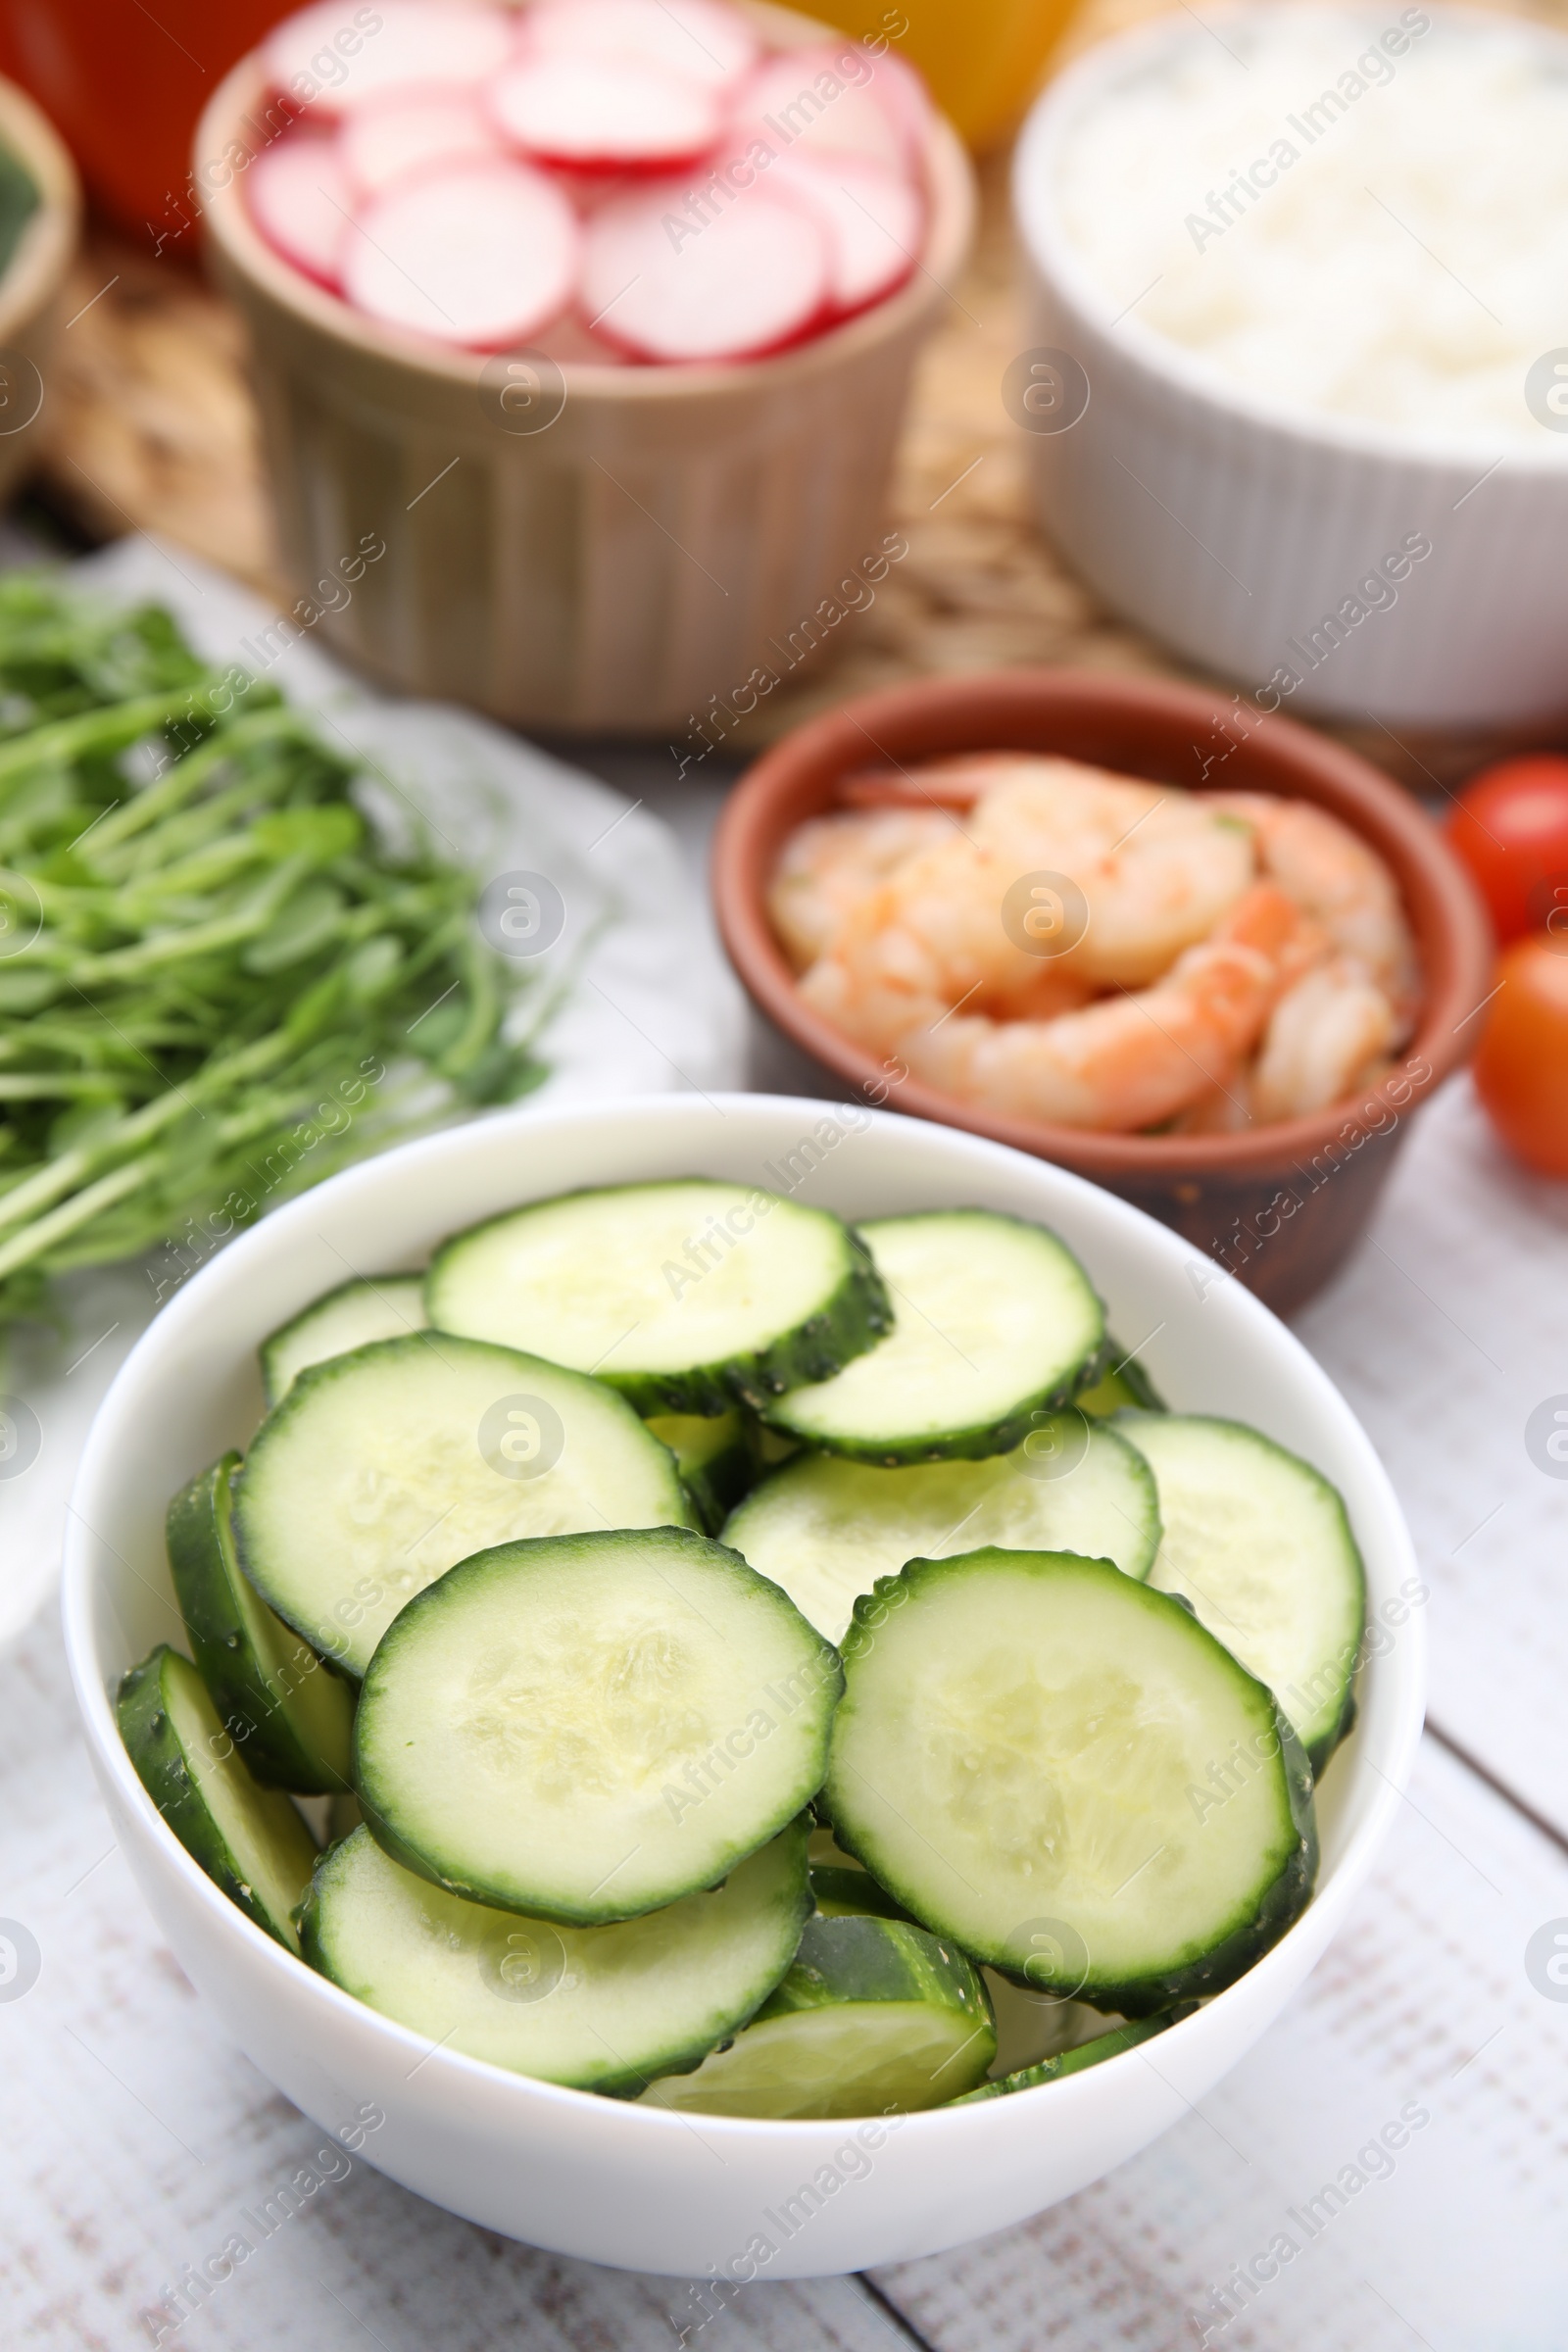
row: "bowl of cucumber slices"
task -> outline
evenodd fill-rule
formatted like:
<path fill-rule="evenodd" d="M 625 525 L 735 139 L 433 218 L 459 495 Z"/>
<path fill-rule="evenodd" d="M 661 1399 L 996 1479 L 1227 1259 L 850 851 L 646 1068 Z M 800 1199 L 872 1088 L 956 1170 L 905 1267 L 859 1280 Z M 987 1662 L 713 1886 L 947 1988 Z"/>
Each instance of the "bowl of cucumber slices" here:
<path fill-rule="evenodd" d="M 167 1306 L 125 1363 L 90 1433 L 71 1515 L 64 1610 L 74 1684 L 95 1770 L 122 1847 L 179 1962 L 236 2042 L 291 2100 L 410 2188 L 490 2229 L 581 2258 L 735 2284 L 911 2259 L 1009 2225 L 1088 2184 L 1175 2123 L 1269 2027 L 1339 1927 L 1396 1809 L 1422 1723 L 1422 1586 L 1396 1502 L 1369 1441 L 1322 1371 L 1269 1311 L 1163 1226 L 1063 1170 L 961 1131 L 814 1101 L 690 1096 L 501 1114 L 355 1166 L 241 1235 Z"/>

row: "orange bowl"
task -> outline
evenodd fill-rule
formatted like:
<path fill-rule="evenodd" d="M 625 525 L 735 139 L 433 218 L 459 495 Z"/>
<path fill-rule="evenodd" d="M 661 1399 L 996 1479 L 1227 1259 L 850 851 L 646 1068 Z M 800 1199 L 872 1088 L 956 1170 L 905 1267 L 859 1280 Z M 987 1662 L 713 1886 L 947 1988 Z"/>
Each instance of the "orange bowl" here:
<path fill-rule="evenodd" d="M 1238 1277 L 1279 1312 L 1298 1306 L 1330 1277 L 1364 1231 L 1415 1108 L 1468 1056 L 1490 981 L 1491 932 L 1475 890 L 1432 822 L 1406 794 L 1359 758 L 1290 719 L 1241 709 L 1234 700 L 1186 685 L 1043 667 L 917 682 L 859 698 L 788 735 L 747 772 L 725 807 L 713 848 L 712 886 L 719 927 L 732 962 L 759 1008 L 795 1045 L 867 1101 L 994 1138 L 1093 1179 L 1183 1234 L 1206 1262 Z M 1423 1001 L 1416 1034 L 1401 1060 L 1373 1086 L 1320 1112 L 1232 1134 L 1152 1135 L 1091 1132 L 968 1104 L 928 1086 L 836 1029 L 805 1003 L 765 910 L 764 889 L 785 840 L 803 822 L 840 807 L 845 779 L 988 749 L 1053 753 L 1160 783 L 1254 790 L 1312 802 L 1350 826 L 1381 855 L 1398 882 L 1422 961 Z"/>

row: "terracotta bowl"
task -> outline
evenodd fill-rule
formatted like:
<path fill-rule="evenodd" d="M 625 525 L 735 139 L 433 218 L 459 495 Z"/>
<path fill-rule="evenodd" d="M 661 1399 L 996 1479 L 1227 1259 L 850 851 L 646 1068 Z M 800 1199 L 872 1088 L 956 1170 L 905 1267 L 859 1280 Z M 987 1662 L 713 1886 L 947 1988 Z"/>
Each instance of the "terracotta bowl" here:
<path fill-rule="evenodd" d="M 858 699 L 783 739 L 747 773 L 726 805 L 714 846 L 712 884 L 720 930 L 734 966 L 760 1009 L 800 1049 L 870 1102 L 988 1136 L 1083 1174 L 1157 1217 L 1282 1313 L 1299 1305 L 1327 1281 L 1364 1232 L 1414 1109 L 1469 1055 L 1490 982 L 1491 935 L 1477 895 L 1432 822 L 1404 793 L 1359 758 L 1283 716 L 1263 716 L 1200 688 L 1070 670 L 1027 669 L 916 683 Z M 1396 875 L 1418 945 L 1425 985 L 1417 1032 L 1401 1061 L 1372 1088 L 1318 1113 L 1228 1135 L 1165 1136 L 1093 1133 L 967 1104 L 924 1084 L 835 1029 L 804 1002 L 764 908 L 763 891 L 785 838 L 801 823 L 840 806 L 845 778 L 882 770 L 897 785 L 902 767 L 983 749 L 1043 751 L 1187 788 L 1253 789 L 1311 801 L 1355 828 Z"/>

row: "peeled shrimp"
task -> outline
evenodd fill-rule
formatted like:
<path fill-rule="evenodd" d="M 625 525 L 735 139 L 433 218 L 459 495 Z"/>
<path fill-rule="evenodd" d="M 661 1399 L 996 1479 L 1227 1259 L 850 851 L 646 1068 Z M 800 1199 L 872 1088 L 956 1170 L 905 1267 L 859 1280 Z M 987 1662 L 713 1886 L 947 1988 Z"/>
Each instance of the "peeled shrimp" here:
<path fill-rule="evenodd" d="M 912 1074 L 965 1101 L 1079 1128 L 1127 1133 L 1164 1121 L 1205 1097 L 1253 1050 L 1278 1001 L 1325 954 L 1325 933 L 1278 886 L 1257 883 L 1235 905 L 1206 941 L 1186 951 L 1157 984 L 1139 994 L 1109 998 L 1051 1020 L 1005 1021 L 955 1013 L 897 1042 Z"/>
<path fill-rule="evenodd" d="M 957 833 L 903 860 L 887 880 L 860 900 L 844 918 L 830 949 L 802 978 L 801 995 L 828 1018 L 863 1043 L 885 1054 L 907 1029 L 928 1025 L 956 1004 L 977 1000 L 976 1009 L 1001 1009 L 1027 993 L 1057 960 L 1038 958 L 1010 937 L 1002 920 L 1002 902 L 1008 880 L 968 837 Z M 1066 1003 L 1082 1002 L 1088 984 L 1072 979 Z"/>
<path fill-rule="evenodd" d="M 1218 812 L 1186 792 L 1133 780 L 1063 760 L 1023 758 L 988 762 L 986 786 L 968 823 L 970 835 L 1012 878 L 1039 870 L 1062 874 L 1076 884 L 1088 906 L 1088 928 L 1063 960 L 1096 986 L 1140 987 L 1159 977 L 1182 951 L 1206 939 L 1255 877 L 1251 843 Z"/>
<path fill-rule="evenodd" d="M 927 1027 L 955 1006 L 1000 1017 L 1045 1019 L 1082 1004 L 1102 985 L 1142 985 L 1167 969 L 1181 951 L 1205 939 L 1253 878 L 1250 835 L 1188 796 L 1054 760 L 990 755 L 933 771 L 934 787 L 951 792 L 972 772 L 978 795 L 961 832 L 930 811 L 940 837 L 917 840 L 874 881 L 868 880 L 869 834 L 832 836 L 862 845 L 831 867 L 850 901 L 802 982 L 802 993 L 826 1018 L 881 1053 L 892 1049 L 906 1030 Z M 1008 891 L 1030 874 L 1062 874 L 1082 892 L 1088 927 L 1054 956 L 1038 954 L 1019 920 L 1006 920 Z M 798 864 L 782 863 L 774 887 L 775 919 L 790 875 L 810 873 L 813 910 L 824 903 L 823 872 L 829 838 L 808 827 Z M 828 928 L 815 914 L 803 924 L 797 904 L 792 915 L 801 944 Z M 825 824 L 891 822 L 888 811 L 876 818 L 822 820 Z"/>
<path fill-rule="evenodd" d="M 1253 1084 L 1253 1104 L 1256 1116 L 1269 1120 L 1309 1113 L 1341 1100 L 1364 1083 L 1393 1049 L 1399 1035 L 1399 1019 L 1388 997 L 1348 958 L 1339 956 L 1307 972 L 1275 1005 L 1256 1063 Z"/>
<path fill-rule="evenodd" d="M 768 914 L 798 972 L 804 970 L 829 950 L 846 915 L 906 858 L 955 833 L 954 819 L 934 809 L 894 808 L 835 814 L 809 821 L 789 837 L 767 891 Z"/>
<path fill-rule="evenodd" d="M 1285 890 L 1304 910 L 1320 922 L 1348 967 L 1374 985 L 1396 1012 L 1404 1035 L 1415 1008 L 1418 989 L 1415 947 L 1392 873 L 1374 851 L 1336 817 L 1308 803 L 1245 792 L 1199 795 L 1213 809 L 1243 821 L 1254 834 L 1260 872 Z"/>

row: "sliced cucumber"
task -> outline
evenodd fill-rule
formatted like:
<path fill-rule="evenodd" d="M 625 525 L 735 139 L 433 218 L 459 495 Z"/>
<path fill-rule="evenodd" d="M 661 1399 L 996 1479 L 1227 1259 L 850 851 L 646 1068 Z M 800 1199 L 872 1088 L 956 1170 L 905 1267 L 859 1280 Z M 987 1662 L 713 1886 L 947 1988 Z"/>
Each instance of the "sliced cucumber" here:
<path fill-rule="evenodd" d="M 1128 2021 L 1047 2060 L 991 2080 L 948 2103 L 955 2105 L 1007 2095 L 1066 2077 L 1119 2055 L 1163 2032 L 1193 2010 L 1195 2003 L 1189 2003 L 1141 2019 Z"/>
<path fill-rule="evenodd" d="M 1088 2004 L 1028 1990 L 992 1969 L 982 1970 L 998 2026 L 998 2052 L 991 2071 L 994 2079 L 1045 2062 L 1109 2031 L 1113 2020 Z"/>
<path fill-rule="evenodd" d="M 1127 1355 L 1114 1339 L 1107 1335 L 1103 1351 L 1106 1367 L 1091 1384 L 1079 1391 L 1073 1401 L 1083 1412 L 1103 1417 L 1127 1408 L 1160 1412 L 1166 1409 L 1164 1401 L 1135 1356 Z"/>
<path fill-rule="evenodd" d="M 327 1842 L 334 1842 L 349 1835 L 352 1830 L 360 1826 L 363 1820 L 363 1810 L 356 1795 L 352 1793 L 331 1797 L 328 1806 L 326 1829 Z"/>
<path fill-rule="evenodd" d="M 1289 1927 L 1309 1896 L 1317 1856 L 1308 1766 L 1274 1699 L 1173 1595 L 1152 1592 L 1102 1560 L 992 1548 L 943 1561 L 915 1560 L 859 1604 L 844 1651 L 847 1690 L 836 1717 L 823 1800 L 835 1834 L 926 1927 L 1029 1985 L 1134 2016 L 1229 1984 Z"/>
<path fill-rule="evenodd" d="M 812 1829 L 808 1852 L 811 1886 L 817 1908 L 824 1916 L 868 1916 L 902 1919 L 914 1926 L 908 1915 L 855 1858 L 839 1850 L 828 1829 L 818 1826 Z"/>
<path fill-rule="evenodd" d="M 755 2012 L 789 1967 L 808 1909 L 805 1823 L 796 1823 L 735 1868 L 723 1885 L 633 1922 L 577 1930 L 464 1901 L 399 1867 L 362 1827 L 320 1859 L 301 1917 L 304 1957 L 345 1990 L 437 2044 L 544 2081 L 631 2097 L 660 2076 L 692 2065 Z"/>
<path fill-rule="evenodd" d="M 258 1781 L 305 1794 L 343 1791 L 350 1786 L 353 1699 L 348 1687 L 325 1667 L 318 1653 L 267 1606 L 240 1572 L 233 1547 L 230 1490 L 241 1456 L 230 1452 L 183 1490 L 169 1505 L 167 1544 L 172 1579 L 197 1666 L 229 1732 Z"/>
<path fill-rule="evenodd" d="M 781 1431 L 772 1429 L 754 1416 L 748 1415 L 748 1432 L 759 1476 L 792 1458 L 801 1450 L 800 1441 Z"/>
<path fill-rule="evenodd" d="M 1139 1452 L 1117 1434 L 1071 1410 L 1040 1417 L 1021 1446 L 1005 1456 L 887 1469 L 827 1454 L 802 1454 L 763 1482 L 742 1502 L 723 1527 L 723 1540 L 789 1593 L 803 1613 L 831 1641 L 841 1642 L 858 1598 L 913 1557 L 942 1557 L 990 1545 L 1031 1550 L 1059 1549 L 1111 1558 L 1129 1576 L 1147 1576 L 1159 1543 L 1154 1480 Z"/>
<path fill-rule="evenodd" d="M 350 1674 L 362 1675 L 381 1635 L 406 1602 L 458 1561 L 510 1540 L 574 1533 L 591 1528 L 683 1525 L 693 1516 L 670 1455 L 624 1402 L 601 1384 L 535 1357 L 448 1335 L 426 1334 L 372 1345 L 305 1370 L 260 1430 L 235 1490 L 234 1518 L 238 1556 L 245 1575 L 283 1619 Z"/>
<path fill-rule="evenodd" d="M 425 1328 L 422 1275 L 374 1276 L 350 1281 L 313 1303 L 264 1342 L 259 1351 L 268 1405 L 278 1404 L 302 1370 L 371 1343 L 405 1336 Z"/>
<path fill-rule="evenodd" d="M 677 1415 L 649 1417 L 645 1426 L 674 1453 L 681 1480 L 696 1504 L 706 1532 L 717 1535 L 727 1514 L 753 1485 L 757 1470 L 744 1413 L 740 1408 L 715 1416 Z"/>
<path fill-rule="evenodd" d="M 756 1405 L 804 1382 L 823 1380 L 869 1347 L 890 1322 L 885 1296 L 859 1238 L 836 1216 L 744 1185 L 686 1179 L 568 1195 L 510 1213 L 449 1240 L 433 1260 L 424 1294 L 430 1320 L 444 1329 L 531 1350 L 608 1381 L 649 1413 L 718 1413 L 739 1398 Z"/>
<path fill-rule="evenodd" d="M 838 1657 L 778 1590 L 724 1547 L 686 1531 L 662 1528 L 509 1544 L 465 1561 L 408 1605 L 380 1642 L 365 1680 L 356 1727 L 356 1778 L 368 1824 L 404 1866 L 467 1898 L 585 1926 L 641 1915 L 715 1883 L 798 1813 L 821 1787 L 832 1712 L 843 1685 Z"/>
<path fill-rule="evenodd" d="M 1365 1571 L 1338 1492 L 1306 1463 L 1243 1424 L 1196 1416 L 1128 1415 L 1118 1425 L 1152 1464 L 1159 1494 L 1164 1536 L 1150 1580 L 1157 1589 L 1183 1595 L 1202 1622 L 1250 1671 L 1270 1687 L 1318 1773 L 1349 1725 L 1353 1709 L 1352 1678 L 1365 1621 Z"/>
<path fill-rule="evenodd" d="M 995 2028 L 985 1987 L 963 1954 L 911 1925 L 867 1916 L 808 1919 L 794 1965 L 752 2023 L 727 2048 L 712 2053 L 696 2071 L 653 2085 L 642 2102 L 681 2111 L 796 2119 L 831 2119 L 927 2109 L 983 2080 L 996 2048 Z"/>
<path fill-rule="evenodd" d="M 824 1917 L 872 1917 L 908 1921 L 908 1914 L 862 1867 L 811 1867 L 810 1884 L 817 1913 Z"/>
<path fill-rule="evenodd" d="M 1036 1414 L 1066 1405 L 1104 1338 L 1102 1306 L 1077 1259 L 1055 1236 L 1039 1226 L 989 1211 L 971 1209 L 902 1216 L 866 1226 L 862 1234 L 892 1298 L 895 1324 L 889 1337 L 829 1380 L 797 1389 L 768 1407 L 767 1420 L 811 1446 L 884 1465 L 1006 1453 L 1024 1439 Z"/>
<path fill-rule="evenodd" d="M 295 1952 L 300 1943 L 291 1917 L 309 1883 L 318 1852 L 303 1818 L 284 1793 L 259 1785 L 242 1760 L 194 1665 L 163 1643 L 120 1685 L 117 1709 L 121 1734 L 136 1772 L 169 1827 L 207 1875 L 261 1928 Z"/>

